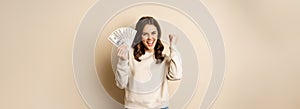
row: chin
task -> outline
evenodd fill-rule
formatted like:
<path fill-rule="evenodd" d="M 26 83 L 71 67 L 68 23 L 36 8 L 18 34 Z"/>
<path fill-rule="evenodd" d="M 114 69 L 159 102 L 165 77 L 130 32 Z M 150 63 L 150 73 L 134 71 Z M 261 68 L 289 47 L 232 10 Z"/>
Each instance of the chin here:
<path fill-rule="evenodd" d="M 154 50 L 154 47 L 152 47 L 146 46 L 146 50 Z"/>

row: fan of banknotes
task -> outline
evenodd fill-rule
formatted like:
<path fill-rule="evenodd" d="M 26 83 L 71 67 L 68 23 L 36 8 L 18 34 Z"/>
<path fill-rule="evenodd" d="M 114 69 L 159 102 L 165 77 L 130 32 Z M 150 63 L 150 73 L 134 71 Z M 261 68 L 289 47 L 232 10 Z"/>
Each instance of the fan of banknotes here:
<path fill-rule="evenodd" d="M 129 47 L 130 48 L 133 42 L 135 35 L 137 31 L 135 29 L 128 27 L 122 27 L 120 28 L 119 28 L 112 32 L 111 34 L 108 38 L 108 41 L 109 39 L 111 43 L 112 43 L 117 47 L 118 47 L 123 44 Z"/>

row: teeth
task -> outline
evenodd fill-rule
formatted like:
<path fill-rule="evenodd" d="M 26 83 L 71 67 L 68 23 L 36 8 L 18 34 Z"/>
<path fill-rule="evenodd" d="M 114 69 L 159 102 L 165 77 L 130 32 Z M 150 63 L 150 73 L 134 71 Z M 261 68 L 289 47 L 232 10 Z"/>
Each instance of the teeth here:
<path fill-rule="evenodd" d="M 153 40 L 152 42 L 146 42 L 149 44 L 153 44 Z"/>

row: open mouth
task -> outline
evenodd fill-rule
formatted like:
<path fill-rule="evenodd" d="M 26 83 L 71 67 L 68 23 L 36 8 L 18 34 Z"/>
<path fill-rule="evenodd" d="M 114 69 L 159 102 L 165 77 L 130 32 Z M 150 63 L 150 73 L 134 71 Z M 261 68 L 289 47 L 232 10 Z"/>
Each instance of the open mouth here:
<path fill-rule="evenodd" d="M 154 44 L 154 40 L 150 40 L 152 41 L 148 41 L 146 42 L 149 47 L 152 47 Z"/>

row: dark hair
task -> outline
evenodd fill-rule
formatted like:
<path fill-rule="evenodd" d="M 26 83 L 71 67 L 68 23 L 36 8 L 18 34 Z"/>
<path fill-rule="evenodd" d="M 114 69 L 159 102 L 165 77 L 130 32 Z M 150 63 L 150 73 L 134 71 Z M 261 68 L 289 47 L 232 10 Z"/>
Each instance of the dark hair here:
<path fill-rule="evenodd" d="M 156 44 L 154 48 L 154 53 L 156 61 L 156 63 L 160 63 L 164 60 L 164 56 L 163 56 L 162 52 L 164 49 L 164 47 L 160 39 L 161 37 L 161 30 L 159 25 L 157 21 L 152 17 L 147 16 L 145 17 L 140 18 L 136 25 L 136 28 L 137 32 L 134 39 L 132 46 L 134 49 L 133 55 L 134 55 L 135 60 L 139 61 L 140 62 L 142 60 L 138 59 L 143 55 L 145 54 L 145 46 L 142 42 L 142 36 L 143 30 L 146 24 L 150 24 L 155 26 L 156 27 L 158 32 L 158 36 Z"/>

